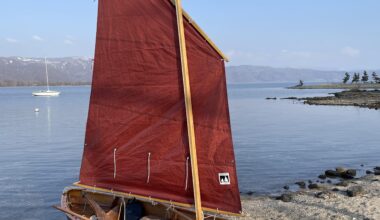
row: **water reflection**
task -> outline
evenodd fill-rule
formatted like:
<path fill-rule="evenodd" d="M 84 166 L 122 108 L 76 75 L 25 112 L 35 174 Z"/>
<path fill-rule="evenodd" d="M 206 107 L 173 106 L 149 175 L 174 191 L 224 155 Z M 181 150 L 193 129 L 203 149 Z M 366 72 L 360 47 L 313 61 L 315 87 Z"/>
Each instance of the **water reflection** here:
<path fill-rule="evenodd" d="M 46 115 L 47 119 L 47 127 L 48 135 L 50 138 L 51 134 L 51 111 L 50 102 L 50 98 L 49 96 L 46 100 L 46 101 L 47 117 Z"/>

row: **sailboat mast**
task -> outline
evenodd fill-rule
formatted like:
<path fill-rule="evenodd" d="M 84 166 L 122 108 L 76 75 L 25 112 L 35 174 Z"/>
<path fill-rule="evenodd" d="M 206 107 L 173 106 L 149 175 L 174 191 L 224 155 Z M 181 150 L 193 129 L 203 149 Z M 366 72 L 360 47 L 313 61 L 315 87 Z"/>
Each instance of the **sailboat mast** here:
<path fill-rule="evenodd" d="M 47 87 L 47 91 L 50 91 L 49 84 L 48 74 L 47 63 L 47 59 L 45 56 L 45 71 L 46 75 Z"/>
<path fill-rule="evenodd" d="M 177 17 L 177 22 L 179 39 L 181 59 L 182 72 L 184 91 L 184 96 L 186 108 L 187 126 L 190 151 L 193 186 L 196 217 L 197 220 L 203 220 L 204 218 L 201 202 L 200 186 L 199 179 L 198 167 L 196 147 L 195 135 L 193 114 L 192 107 L 191 94 L 189 74 L 188 65 L 185 35 L 183 20 L 183 13 L 181 4 L 181 0 L 175 0 L 176 11 Z"/>

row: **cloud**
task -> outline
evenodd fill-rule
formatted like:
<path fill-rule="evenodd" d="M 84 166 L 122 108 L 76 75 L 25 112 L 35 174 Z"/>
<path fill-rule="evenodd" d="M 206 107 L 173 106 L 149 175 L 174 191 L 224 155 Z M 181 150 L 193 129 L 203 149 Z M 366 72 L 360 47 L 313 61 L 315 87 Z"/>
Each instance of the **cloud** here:
<path fill-rule="evenodd" d="M 310 58 L 312 56 L 310 52 L 300 51 L 295 51 L 291 53 L 293 56 L 304 58 Z"/>
<path fill-rule="evenodd" d="M 65 37 L 64 44 L 71 45 L 75 44 L 74 43 L 75 38 L 74 37 L 70 35 L 66 35 Z"/>
<path fill-rule="evenodd" d="M 232 50 L 231 50 L 227 52 L 226 55 L 231 58 L 232 57 L 239 57 L 250 58 L 254 56 L 253 53 L 244 51 Z"/>
<path fill-rule="evenodd" d="M 72 40 L 66 39 L 64 40 L 64 44 L 71 45 L 75 44 L 74 43 Z"/>
<path fill-rule="evenodd" d="M 37 35 L 34 35 L 32 36 L 33 40 L 39 41 L 43 41 L 43 38 Z"/>
<path fill-rule="evenodd" d="M 356 57 L 360 55 L 360 50 L 353 48 L 349 46 L 345 46 L 347 47 L 342 48 L 341 53 L 344 55 L 352 57 Z"/>
<path fill-rule="evenodd" d="M 17 39 L 11 38 L 6 38 L 5 40 L 9 43 L 18 43 L 19 41 Z"/>
<path fill-rule="evenodd" d="M 66 35 L 66 39 L 73 40 L 74 40 L 74 37 L 71 35 Z"/>
<path fill-rule="evenodd" d="M 290 51 L 286 49 L 282 49 L 281 51 L 281 55 L 282 57 L 286 56 L 284 57 L 295 58 L 310 58 L 312 55 L 312 53 L 307 51 Z"/>

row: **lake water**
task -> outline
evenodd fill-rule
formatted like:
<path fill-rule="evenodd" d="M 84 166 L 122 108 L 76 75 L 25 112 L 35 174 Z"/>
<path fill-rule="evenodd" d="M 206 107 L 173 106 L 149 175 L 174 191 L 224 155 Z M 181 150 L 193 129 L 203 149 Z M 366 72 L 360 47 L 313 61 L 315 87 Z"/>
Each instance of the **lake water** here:
<path fill-rule="evenodd" d="M 265 100 L 266 97 L 313 96 L 327 95 L 332 90 L 283 90 L 284 84 L 253 84 L 251 85 L 233 85 L 229 87 L 229 99 L 235 150 L 238 163 L 239 184 L 242 192 L 252 191 L 259 194 L 280 192 L 283 185 L 293 183 L 298 180 L 315 179 L 325 169 L 344 166 L 362 169 L 379 164 L 380 144 L 380 111 L 349 107 L 309 106 L 289 100 Z M 62 96 L 53 98 L 32 97 L 31 92 L 40 88 L 0 88 L 0 208 L 1 212 L 0 219 L 66 219 L 63 215 L 49 206 L 59 203 L 60 196 L 64 187 L 78 180 L 88 107 L 90 87 L 60 87 L 55 89 L 62 91 Z M 34 112 L 34 108 L 40 108 L 39 114 Z M 364 168 L 359 166 L 364 163 Z"/>

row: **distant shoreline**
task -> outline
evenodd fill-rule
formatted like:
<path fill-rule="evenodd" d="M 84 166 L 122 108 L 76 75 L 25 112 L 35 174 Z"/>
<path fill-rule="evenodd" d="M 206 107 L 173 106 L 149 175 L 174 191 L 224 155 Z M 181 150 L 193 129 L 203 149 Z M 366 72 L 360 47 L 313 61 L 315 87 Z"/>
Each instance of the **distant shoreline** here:
<path fill-rule="evenodd" d="M 380 89 L 380 84 L 378 83 L 364 83 L 352 84 L 334 83 L 336 84 L 332 83 L 331 84 L 327 84 L 309 85 L 305 85 L 301 86 L 297 85 L 298 86 L 286 87 L 289 89 L 352 89 L 350 90 L 355 89 Z"/>
<path fill-rule="evenodd" d="M 0 88 L 7 87 L 31 87 L 46 86 L 46 83 L 35 83 L 17 82 L 0 82 Z M 52 86 L 84 86 L 91 85 L 91 82 L 57 82 L 55 83 L 49 83 L 51 87 Z"/>

